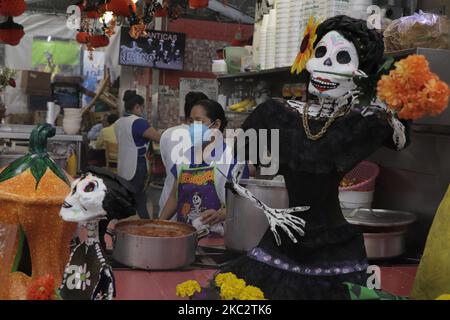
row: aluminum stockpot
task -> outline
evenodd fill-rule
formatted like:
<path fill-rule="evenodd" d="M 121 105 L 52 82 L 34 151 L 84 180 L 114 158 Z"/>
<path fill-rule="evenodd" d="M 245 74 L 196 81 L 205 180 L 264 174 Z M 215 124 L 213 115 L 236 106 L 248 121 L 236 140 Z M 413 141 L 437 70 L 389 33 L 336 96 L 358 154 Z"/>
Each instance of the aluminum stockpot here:
<path fill-rule="evenodd" d="M 199 239 L 207 234 L 207 232 L 198 232 L 194 227 L 181 223 L 173 221 L 165 221 L 157 220 L 160 225 L 162 223 L 167 226 L 181 226 L 184 228 L 189 228 L 191 232 L 187 235 L 176 237 L 156 237 L 140 236 L 131 234 L 122 230 L 123 226 L 134 225 L 139 225 L 151 223 L 156 220 L 135 220 L 131 221 L 125 221 L 117 223 L 113 232 L 113 258 L 118 262 L 131 267 L 148 270 L 166 270 L 183 268 L 191 264 L 195 261 L 195 255 Z"/>
<path fill-rule="evenodd" d="M 258 245 L 269 226 L 268 220 L 262 210 L 256 208 L 253 203 L 227 189 L 226 201 L 227 217 L 225 224 L 225 245 L 227 249 L 238 251 L 247 251 L 252 249 Z M 240 184 L 244 186 L 257 198 L 269 206 L 275 208 L 289 208 L 289 200 L 284 181 L 276 180 L 250 179 L 241 179 Z"/>

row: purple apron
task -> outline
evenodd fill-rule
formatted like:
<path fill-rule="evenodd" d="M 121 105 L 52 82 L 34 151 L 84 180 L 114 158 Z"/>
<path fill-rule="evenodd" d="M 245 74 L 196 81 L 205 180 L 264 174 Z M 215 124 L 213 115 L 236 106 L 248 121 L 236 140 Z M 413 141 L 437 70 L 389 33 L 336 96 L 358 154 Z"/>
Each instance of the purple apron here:
<path fill-rule="evenodd" d="M 211 166 L 194 168 L 190 168 L 186 166 L 182 166 L 178 175 L 177 204 L 177 221 L 190 224 L 204 212 L 209 209 L 219 210 L 223 207 L 216 190 L 215 179 L 215 167 Z"/>

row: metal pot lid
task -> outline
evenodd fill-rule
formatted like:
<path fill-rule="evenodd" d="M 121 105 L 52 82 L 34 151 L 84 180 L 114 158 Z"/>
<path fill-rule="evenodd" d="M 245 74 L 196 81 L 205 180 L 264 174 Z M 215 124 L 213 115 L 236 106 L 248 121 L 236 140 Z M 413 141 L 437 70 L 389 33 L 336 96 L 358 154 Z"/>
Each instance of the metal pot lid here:
<path fill-rule="evenodd" d="M 346 220 L 350 223 L 355 225 L 377 227 L 386 227 L 401 226 L 408 225 L 412 223 L 416 220 L 416 215 L 409 212 L 389 210 L 379 209 L 343 209 L 343 214 Z"/>
<path fill-rule="evenodd" d="M 240 185 L 249 185 L 267 187 L 276 187 L 285 188 L 285 182 L 282 180 L 273 180 L 257 179 L 251 178 L 253 179 L 241 179 L 239 182 Z"/>

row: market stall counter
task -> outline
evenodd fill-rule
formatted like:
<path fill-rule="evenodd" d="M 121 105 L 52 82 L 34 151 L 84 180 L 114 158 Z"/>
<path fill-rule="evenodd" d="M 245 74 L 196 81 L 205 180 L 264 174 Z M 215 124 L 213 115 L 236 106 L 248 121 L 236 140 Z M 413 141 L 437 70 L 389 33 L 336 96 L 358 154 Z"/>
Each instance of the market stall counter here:
<path fill-rule="evenodd" d="M 61 127 L 56 127 L 56 135 L 49 139 L 49 148 L 51 152 L 51 145 L 54 144 L 55 151 L 60 155 L 66 156 L 66 160 L 69 152 L 69 148 L 73 147 L 77 158 L 77 166 L 79 173 L 85 167 L 84 155 L 84 149 L 87 145 L 86 137 L 82 135 L 73 135 L 65 134 Z M 5 124 L 0 126 L 0 140 L 8 140 L 15 143 L 16 145 L 27 144 L 27 142 L 30 138 L 30 135 L 35 125 L 21 125 Z"/>
<path fill-rule="evenodd" d="M 177 297 L 175 289 L 176 285 L 188 280 L 195 280 L 203 287 L 207 286 L 211 278 L 219 271 L 217 267 L 199 267 L 194 265 L 181 270 L 161 271 L 153 271 L 126 269 L 121 267 L 113 268 L 116 281 L 117 295 L 115 300 L 181 300 L 184 298 Z M 409 296 L 412 289 L 417 269 L 417 265 L 400 265 L 396 266 L 391 266 L 381 267 L 381 289 L 392 294 L 402 296 Z M 224 242 L 223 238 L 204 238 L 199 243 L 200 248 L 224 248 Z"/>

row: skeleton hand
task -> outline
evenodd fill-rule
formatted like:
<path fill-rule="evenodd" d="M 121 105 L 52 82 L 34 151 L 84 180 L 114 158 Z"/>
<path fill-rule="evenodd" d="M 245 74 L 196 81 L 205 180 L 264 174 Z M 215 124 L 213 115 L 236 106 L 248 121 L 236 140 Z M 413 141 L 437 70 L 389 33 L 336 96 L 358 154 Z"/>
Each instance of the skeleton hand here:
<path fill-rule="evenodd" d="M 103 269 L 101 273 L 101 281 L 105 281 L 104 286 L 100 287 L 98 291 L 94 297 L 94 300 L 112 300 L 115 295 L 115 282 L 111 267 L 107 264 Z"/>
<path fill-rule="evenodd" d="M 275 237 L 277 244 L 281 246 L 281 239 L 276 229 L 277 226 L 284 230 L 291 240 L 295 243 L 297 243 L 297 239 L 292 232 L 291 229 L 303 236 L 304 234 L 305 220 L 290 214 L 294 212 L 305 211 L 310 208 L 306 206 L 283 209 L 277 209 L 271 208 L 258 199 L 249 191 L 245 188 L 239 185 L 238 178 L 243 170 L 244 165 L 237 164 L 232 171 L 232 187 L 239 195 L 251 201 L 255 206 L 263 211 L 269 222 L 270 228 Z"/>
<path fill-rule="evenodd" d="M 362 110 L 361 115 L 364 117 L 370 116 L 378 112 L 381 112 L 387 114 L 387 120 L 389 124 L 393 130 L 392 138 L 398 151 L 401 150 L 405 147 L 406 143 L 405 127 L 399 120 L 393 111 L 388 109 L 386 104 L 377 97 L 370 106 L 367 106 Z"/>

